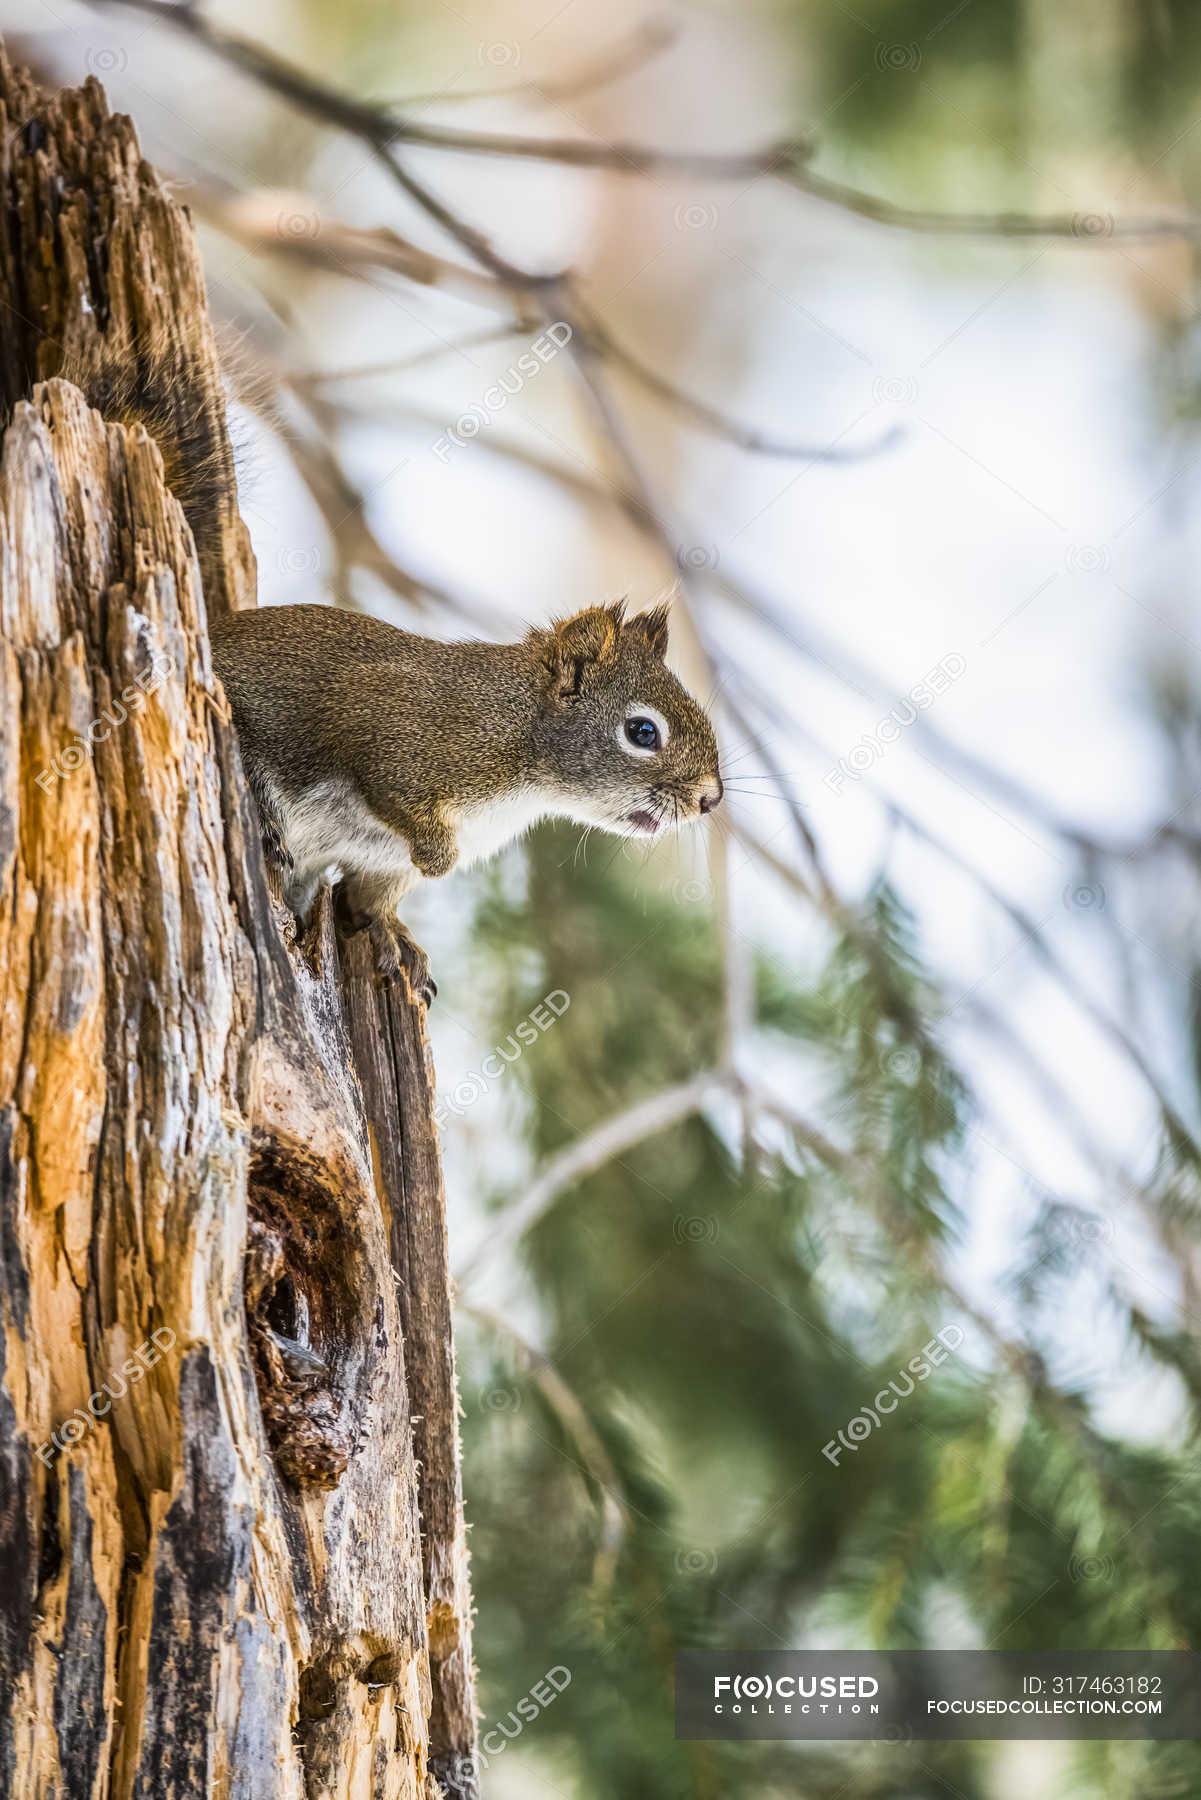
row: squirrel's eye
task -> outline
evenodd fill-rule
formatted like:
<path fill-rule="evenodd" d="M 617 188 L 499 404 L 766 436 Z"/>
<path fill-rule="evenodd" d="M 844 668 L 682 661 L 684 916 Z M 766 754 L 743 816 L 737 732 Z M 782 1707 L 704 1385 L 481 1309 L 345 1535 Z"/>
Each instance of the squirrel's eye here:
<path fill-rule="evenodd" d="M 627 720 L 625 724 L 626 735 L 630 742 L 642 750 L 657 750 L 660 746 L 660 736 L 658 728 L 651 719 L 644 717 L 634 717 Z"/>

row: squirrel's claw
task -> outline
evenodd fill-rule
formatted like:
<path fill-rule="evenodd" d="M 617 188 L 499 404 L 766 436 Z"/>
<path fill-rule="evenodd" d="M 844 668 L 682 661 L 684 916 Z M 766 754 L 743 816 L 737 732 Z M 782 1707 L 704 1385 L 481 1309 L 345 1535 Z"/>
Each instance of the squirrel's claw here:
<path fill-rule="evenodd" d="M 413 998 L 428 1008 L 437 992 L 437 985 L 431 974 L 428 957 L 398 918 L 387 912 L 371 910 L 362 905 L 354 906 L 345 887 L 339 887 L 335 903 L 337 922 L 342 933 L 348 936 L 366 930 L 372 948 L 375 966 L 374 984 L 383 991 L 397 985 L 403 970 Z"/>
<path fill-rule="evenodd" d="M 437 993 L 437 985 L 432 976 L 428 956 L 398 921 L 375 919 L 369 929 L 376 962 L 376 985 L 384 990 L 397 984 L 403 970 L 413 997 L 428 1008 Z"/>

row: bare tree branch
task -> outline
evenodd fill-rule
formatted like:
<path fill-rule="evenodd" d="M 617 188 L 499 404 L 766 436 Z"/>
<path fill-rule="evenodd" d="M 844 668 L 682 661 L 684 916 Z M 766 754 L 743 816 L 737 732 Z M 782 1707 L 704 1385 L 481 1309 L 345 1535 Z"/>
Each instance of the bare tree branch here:
<path fill-rule="evenodd" d="M 728 1087 L 728 1076 L 712 1069 L 687 1082 L 657 1092 L 613 1116 L 555 1155 L 534 1179 L 522 1198 L 502 1215 L 497 1226 L 454 1274 L 457 1287 L 464 1292 L 485 1264 L 493 1263 L 499 1254 L 518 1240 L 548 1211 L 559 1195 L 641 1142 L 667 1130 L 698 1112 L 716 1093 Z"/>
<path fill-rule="evenodd" d="M 722 182 L 751 181 L 760 176 L 790 177 L 812 154 L 813 145 L 804 138 L 788 138 L 747 151 L 715 152 L 656 147 L 630 142 L 609 143 L 589 138 L 558 138 L 460 130 L 450 127 L 399 120 L 394 129 L 393 143 L 472 154 L 551 162 L 576 168 L 599 169 L 634 176 L 690 177 Z M 152 0 L 121 0 L 121 4 L 150 4 Z"/>
<path fill-rule="evenodd" d="M 822 176 L 805 166 L 788 171 L 787 178 L 802 191 L 867 220 L 916 233 L 997 238 L 1055 238 L 1084 245 L 1101 245 L 1114 240 L 1181 240 L 1194 242 L 1201 238 L 1201 216 L 1191 210 L 1120 217 L 1084 209 L 1071 213 L 1040 215 L 1009 211 L 952 213 L 899 205 Z"/>
<path fill-rule="evenodd" d="M 247 74 L 328 123 L 350 131 L 381 150 L 401 144 L 479 155 L 538 160 L 636 175 L 686 176 L 725 182 L 772 176 L 811 196 L 873 222 L 921 233 L 944 233 L 969 236 L 1057 238 L 1091 246 L 1113 240 L 1201 239 L 1201 216 L 1190 210 L 1123 217 L 1086 211 L 1047 215 L 1006 212 L 949 213 L 900 205 L 815 173 L 809 166 L 815 145 L 809 138 L 793 137 L 746 151 L 726 153 L 659 148 L 638 144 L 468 131 L 405 119 L 386 106 L 356 101 L 319 82 L 250 41 L 216 27 L 191 6 L 167 0 L 95 0 L 99 6 L 123 5 L 183 30 Z"/>
<path fill-rule="evenodd" d="M 610 144 L 588 139 L 559 139 L 467 131 L 405 119 L 391 106 L 354 100 L 312 77 L 252 41 L 218 27 L 193 7 L 168 0 L 95 0 L 104 9 L 116 3 L 184 31 L 233 66 L 326 123 L 349 131 L 381 151 L 400 144 L 522 159 L 536 159 L 640 175 L 653 174 L 692 176 L 724 181 L 750 180 L 761 174 L 778 174 L 810 155 L 810 144 L 794 138 L 746 152 L 721 153 L 656 148 L 639 144 Z"/>

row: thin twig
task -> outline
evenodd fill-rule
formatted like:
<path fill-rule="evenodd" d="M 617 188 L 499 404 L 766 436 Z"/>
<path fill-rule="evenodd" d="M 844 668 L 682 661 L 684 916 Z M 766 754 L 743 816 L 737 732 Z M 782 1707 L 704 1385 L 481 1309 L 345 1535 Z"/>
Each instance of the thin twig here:
<path fill-rule="evenodd" d="M 523 324 L 516 319 L 491 326 L 482 327 L 477 331 L 456 339 L 436 342 L 407 356 L 337 369 L 285 370 L 281 377 L 288 386 L 299 393 L 365 380 L 374 381 L 406 373 L 452 354 L 465 355 L 471 350 L 503 342 L 523 331 Z M 390 396 L 382 404 L 391 410 L 393 402 Z"/>
<path fill-rule="evenodd" d="M 741 423 L 677 386 L 622 345 L 608 327 L 602 325 L 595 315 L 588 314 L 586 328 L 593 345 L 612 363 L 627 370 L 638 382 L 706 430 L 747 452 L 773 457 L 824 463 L 853 463 L 869 459 L 898 443 L 905 434 L 903 427 L 893 426 L 867 446 L 844 449 L 835 444 L 816 446 L 777 437 Z"/>
<path fill-rule="evenodd" d="M 788 1103 L 760 1084 L 748 1089 L 757 1112 L 775 1119 L 786 1127 L 799 1145 L 813 1154 L 833 1172 L 848 1178 L 859 1179 L 862 1175 L 862 1159 L 837 1147 L 818 1127 Z"/>
<path fill-rule="evenodd" d="M 913 739 L 924 741 L 937 756 L 939 770 L 953 780 L 952 770 L 958 770 L 966 783 L 984 786 L 1003 804 L 1026 816 L 1049 836 L 1063 841 L 1081 854 L 1104 859 L 1131 860 L 1159 844 L 1172 844 L 1196 856 L 1201 848 L 1197 834 L 1169 819 L 1155 826 L 1143 843 L 1103 840 L 1058 813 L 1019 780 L 944 734 L 932 721 L 928 712 L 919 712 L 908 728 Z M 741 612 L 767 626 L 804 658 L 859 696 L 890 712 L 911 707 L 911 703 L 851 652 L 807 619 L 784 615 L 774 599 L 742 575 L 735 575 L 724 560 L 717 568 L 704 571 L 703 578 Z M 740 685 L 751 686 L 750 678 L 739 674 Z M 755 683 L 756 700 L 763 698 L 763 688 Z"/>
<path fill-rule="evenodd" d="M 767 842 L 751 831 L 738 819 L 732 817 L 727 824 L 728 833 L 746 849 L 748 853 L 766 866 L 798 898 L 812 905 L 815 899 L 813 887 L 801 874 L 774 851 Z"/>
<path fill-rule="evenodd" d="M 675 41 L 677 34 L 674 23 L 665 19 L 645 23 L 633 32 L 626 43 L 617 46 L 570 75 L 556 79 L 536 77 L 523 81 L 470 90 L 451 90 L 409 97 L 397 104 L 400 111 L 414 106 L 514 98 L 526 96 L 555 106 L 594 93 L 619 81 L 638 71 Z"/>
<path fill-rule="evenodd" d="M 193 188 L 188 203 L 208 223 L 239 245 L 261 254 L 283 257 L 335 273 L 354 274 L 366 267 L 396 275 L 419 286 L 435 288 L 489 309 L 514 311 L 521 296 L 476 269 L 429 252 L 387 227 L 365 229 L 351 226 L 309 206 L 306 196 L 262 190 L 233 198 Z"/>
<path fill-rule="evenodd" d="M 581 468 L 577 470 L 529 445 L 506 437 L 498 429 L 479 433 L 472 441 L 472 451 L 513 462 L 561 488 L 573 498 L 592 506 L 601 506 L 623 513 L 637 531 L 645 533 L 648 526 L 641 505 L 634 497 L 592 474 L 580 457 Z M 431 430 L 431 441 L 446 430 L 446 414 L 389 396 L 375 404 L 350 403 L 339 398 L 336 407 L 341 418 L 375 418 L 384 410 L 391 419 L 399 417 Z"/>
<path fill-rule="evenodd" d="M 287 380 L 272 357 L 259 351 L 252 366 L 245 338 L 237 356 L 229 360 L 228 372 L 238 398 L 275 435 L 320 510 L 337 562 L 333 583 L 340 604 L 358 609 L 349 578 L 353 568 L 366 569 L 403 603 L 425 611 L 431 601 L 475 626 L 488 610 L 405 566 L 381 545 L 367 518 L 367 497 L 354 484 L 327 437 L 295 428 L 274 402 L 277 385 Z M 323 407 L 318 395 L 295 392 L 296 402 L 308 418 L 318 419 Z"/>
<path fill-rule="evenodd" d="M 585 1474 L 593 1481 L 600 1499 L 602 1526 L 594 1569 L 594 1590 L 602 1599 L 610 1589 L 628 1527 L 630 1507 L 619 1474 L 584 1406 L 545 1352 L 520 1333 L 510 1320 L 492 1309 L 474 1303 L 458 1301 L 459 1308 L 498 1337 L 509 1340 L 528 1367 L 529 1374 L 577 1448 Z"/>

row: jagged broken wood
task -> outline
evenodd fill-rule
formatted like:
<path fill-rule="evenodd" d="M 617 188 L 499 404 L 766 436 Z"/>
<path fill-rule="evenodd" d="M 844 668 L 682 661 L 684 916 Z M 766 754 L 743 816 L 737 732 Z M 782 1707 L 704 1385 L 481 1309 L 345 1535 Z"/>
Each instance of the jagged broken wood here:
<path fill-rule="evenodd" d="M 209 659 L 205 612 L 253 602 L 253 561 L 235 508 L 221 516 L 203 563 L 147 433 L 103 419 L 55 368 L 84 372 L 149 331 L 174 343 L 181 405 L 228 457 L 219 377 L 192 230 L 95 84 L 48 97 L 0 60 L 0 310 L 0 381 L 9 424 L 0 461 L 0 1750 L 0 1791 L 21 1796 L 430 1800 L 475 1791 L 472 1669 L 443 1207 L 422 1014 L 402 997 L 377 995 L 353 945 L 345 968 L 326 904 L 304 944 L 270 890 L 230 722 Z"/>

